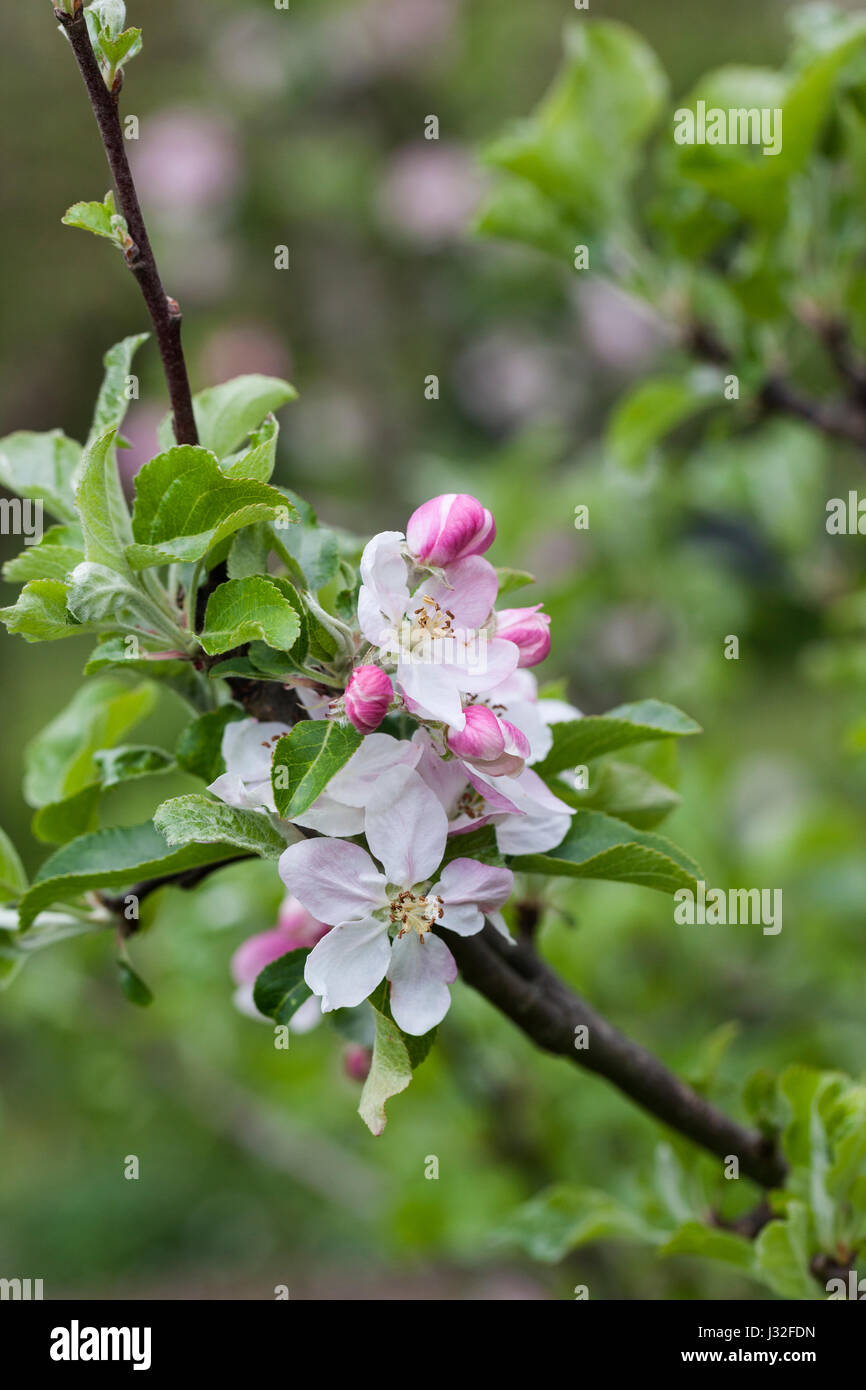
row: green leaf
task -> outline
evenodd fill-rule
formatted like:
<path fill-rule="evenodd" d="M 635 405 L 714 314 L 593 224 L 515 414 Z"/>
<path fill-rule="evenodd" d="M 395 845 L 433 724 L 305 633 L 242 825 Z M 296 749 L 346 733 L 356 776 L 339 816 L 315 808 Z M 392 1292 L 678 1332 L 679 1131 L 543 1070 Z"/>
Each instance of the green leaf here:
<path fill-rule="evenodd" d="M 200 793 L 192 793 L 163 802 L 154 813 L 154 824 L 172 847 L 196 843 L 214 843 L 231 844 L 235 848 L 264 857 L 278 858 L 286 848 L 286 841 L 275 828 L 265 812 L 234 808 Z"/>
<path fill-rule="evenodd" d="M 385 1106 L 389 1099 L 406 1089 L 412 1080 L 413 1070 L 429 1049 L 419 1049 L 414 1062 L 410 1050 L 410 1043 L 423 1043 L 424 1039 L 410 1039 L 404 1035 L 390 1016 L 374 1007 L 375 1036 L 370 1070 L 365 1081 L 358 1109 L 359 1114 L 373 1135 L 379 1136 L 386 1126 Z"/>
<path fill-rule="evenodd" d="M 104 791 L 125 782 L 147 776 L 163 774 L 173 770 L 176 765 L 172 756 L 157 747 L 132 745 L 111 749 L 98 750 L 93 756 L 99 778 L 68 797 L 41 807 L 33 818 L 32 829 L 36 838 L 44 842 L 60 844 L 97 828 L 99 802 Z"/>
<path fill-rule="evenodd" d="M 558 847 L 543 854 L 516 856 L 511 862 L 513 868 L 520 871 L 558 876 L 582 877 L 634 883 L 670 893 L 684 887 L 695 891 L 701 870 L 680 849 L 661 837 L 644 832 L 600 812 L 585 810 L 576 812 L 566 837 Z"/>
<path fill-rule="evenodd" d="M 266 966 L 257 977 L 254 987 L 254 1003 L 259 1012 L 280 1024 L 286 1024 L 312 993 L 304 978 L 304 969 L 309 950 L 302 948 L 289 952 Z"/>
<path fill-rule="evenodd" d="M 498 599 L 500 600 L 508 594 L 521 589 L 536 582 L 535 576 L 526 571 L 504 567 L 497 567 L 496 572 L 499 584 L 498 591 Z"/>
<path fill-rule="evenodd" d="M 621 468 L 628 470 L 644 468 L 650 463 L 655 448 L 665 436 L 685 421 L 711 405 L 724 403 L 722 373 L 712 368 L 698 367 L 675 376 L 657 377 L 641 383 L 619 402 L 610 418 L 606 434 L 606 443 L 612 457 Z"/>
<path fill-rule="evenodd" d="M 233 580 L 267 575 L 268 559 L 272 547 L 270 528 L 266 523 L 258 523 L 237 532 L 232 539 L 227 559 L 228 578 Z"/>
<path fill-rule="evenodd" d="M 279 431 L 278 423 L 273 415 L 268 415 L 261 428 L 250 433 L 250 446 L 240 454 L 223 459 L 221 467 L 227 476 L 253 479 L 265 483 L 269 481 L 274 471 Z"/>
<path fill-rule="evenodd" d="M 42 909 L 55 902 L 72 898 L 92 889 L 122 888 L 140 881 L 171 875 L 236 857 L 236 849 L 230 844 L 191 844 L 172 850 L 150 821 L 140 825 L 105 829 L 74 839 L 54 854 L 43 864 L 19 905 L 21 929 L 26 929 Z"/>
<path fill-rule="evenodd" d="M 86 560 L 112 569 L 123 575 L 130 574 L 125 552 L 133 543 L 131 521 L 118 476 L 114 447 L 116 428 L 110 428 L 85 450 L 76 493 L 76 503 L 84 538 Z"/>
<path fill-rule="evenodd" d="M 585 807 L 604 811 L 640 829 L 650 829 L 662 821 L 680 802 L 680 797 L 674 790 L 653 776 L 644 768 L 635 764 L 613 760 L 600 765 L 593 772 L 587 790 L 575 790 L 557 781 L 556 794 L 578 810 Z"/>
<path fill-rule="evenodd" d="M 733 1233 L 705 1225 L 698 1221 L 690 1220 L 680 1227 L 658 1252 L 663 1255 L 697 1255 L 724 1263 L 749 1273 L 753 1271 L 753 1246 L 751 1241 Z"/>
<path fill-rule="evenodd" d="M 68 797 L 48 804 L 37 810 L 32 821 L 32 832 L 35 838 L 48 844 L 63 844 L 72 839 L 96 829 L 98 822 L 97 813 L 101 790 L 100 783 L 94 782 Z"/>
<path fill-rule="evenodd" d="M 244 712 L 235 705 L 227 704 L 196 719 L 184 730 L 178 741 L 175 754 L 178 763 L 183 770 L 202 779 L 209 784 L 226 771 L 221 751 L 223 735 L 228 724 L 244 718 Z"/>
<path fill-rule="evenodd" d="M 126 415 L 129 402 L 126 396 L 126 385 L 135 353 L 150 336 L 146 333 L 127 337 L 109 349 L 103 359 L 105 371 L 85 449 L 91 448 L 101 436 L 110 430 L 118 430 Z"/>
<path fill-rule="evenodd" d="M 290 601 L 266 577 L 252 576 L 241 579 L 232 579 L 220 586 L 209 596 L 203 629 L 200 636 L 201 645 L 209 655 L 215 655 L 238 647 L 247 641 L 260 640 L 277 649 L 287 651 L 292 648 L 301 631 L 300 619 Z"/>
<path fill-rule="evenodd" d="M 299 567 L 310 590 L 316 592 L 330 582 L 336 574 L 339 566 L 339 551 L 337 538 L 333 531 L 317 526 L 292 527 L 279 533 L 284 548 Z"/>
<path fill-rule="evenodd" d="M 21 431 L 0 440 L 0 483 L 11 491 L 25 498 L 42 500 L 46 509 L 60 521 L 77 523 L 72 480 L 82 459 L 82 448 L 78 443 L 68 438 L 59 429 L 45 433 Z"/>
<path fill-rule="evenodd" d="M 583 232 L 598 231 L 618 221 L 624 214 L 628 186 L 641 165 L 641 146 L 660 117 L 667 94 L 667 82 L 658 60 L 644 38 L 617 22 L 583 22 L 566 28 L 566 54 L 560 72 L 531 119 L 520 123 L 485 151 L 489 161 L 531 183 Z"/>
<path fill-rule="evenodd" d="M 125 745 L 97 751 L 93 757 L 99 770 L 102 788 L 106 790 L 125 782 L 147 776 L 160 775 L 173 771 L 177 765 L 172 755 L 159 747 L 147 745 Z"/>
<path fill-rule="evenodd" d="M 6 833 L 0 827 L 0 902 L 6 902 L 18 898 L 27 886 L 27 877 L 17 851 Z"/>
<path fill-rule="evenodd" d="M 598 1240 L 618 1238 L 658 1244 L 665 1240 L 669 1233 L 652 1227 L 638 1214 L 607 1193 L 596 1189 L 563 1185 L 546 1189 L 519 1208 L 496 1232 L 497 1243 L 516 1245 L 537 1262 L 559 1263 L 570 1251 Z"/>
<path fill-rule="evenodd" d="M 592 759 L 630 745 L 670 737 L 690 736 L 702 732 L 698 724 L 675 707 L 652 699 L 619 706 L 602 716 L 586 716 L 578 720 L 559 723 L 553 726 L 553 748 L 544 760 L 533 769 L 544 778 L 586 763 Z"/>
<path fill-rule="evenodd" d="M 801 1202 L 791 1202 L 788 1206 L 785 1219 L 772 1221 L 763 1228 L 754 1242 L 754 1271 L 781 1298 L 797 1300 L 814 1300 L 822 1297 L 819 1286 L 810 1273 L 809 1266 L 811 1251 L 808 1235 L 808 1210 Z"/>
<path fill-rule="evenodd" d="M 61 800 L 75 793 L 96 779 L 97 766 L 93 757 L 97 751 L 111 747 L 152 710 L 156 699 L 156 689 L 149 683 L 132 687 L 109 676 L 89 682 L 77 692 L 58 716 L 30 742 L 25 751 L 24 796 L 31 806 L 38 807 Z"/>
<path fill-rule="evenodd" d="M 79 623 L 93 626 L 104 631 L 119 630 L 125 634 L 131 629 L 172 649 L 188 645 L 186 636 L 159 604 L 140 588 L 137 576 L 127 577 L 109 566 L 84 561 L 72 572 L 66 594 L 66 607 Z"/>
<path fill-rule="evenodd" d="M 150 989 L 125 960 L 121 959 L 118 963 L 119 980 L 122 992 L 129 1002 L 139 1007 L 149 1007 L 153 1001 L 153 995 Z"/>
<path fill-rule="evenodd" d="M 244 527 L 265 520 L 291 517 L 294 510 L 279 491 L 254 480 L 225 477 L 213 455 L 200 447 L 178 446 L 159 455 L 140 470 L 136 478 L 136 500 L 131 524 L 136 544 L 129 548 L 126 559 L 137 569 L 173 561 L 198 561 L 213 547 Z"/>
<path fill-rule="evenodd" d="M 58 579 L 34 580 L 24 586 L 15 604 L 0 610 L 0 619 L 5 625 L 10 634 L 21 635 L 27 642 L 50 641 L 80 634 L 81 627 L 72 622 L 67 611 L 67 586 Z"/>
<path fill-rule="evenodd" d="M 246 375 L 196 394 L 193 403 L 200 444 L 221 459 L 240 447 L 261 426 L 266 416 L 297 396 L 295 388 L 285 381 L 260 375 Z M 160 429 L 160 444 L 167 449 L 172 441 L 170 417 L 166 417 Z"/>
<path fill-rule="evenodd" d="M 272 765 L 272 780 L 278 815 L 287 820 L 300 815 L 310 807 L 330 781 L 361 745 L 362 737 L 353 727 L 328 720 L 305 720 L 294 726 L 290 734 L 282 737 L 277 744 Z"/>
<path fill-rule="evenodd" d="M 102 202 L 79 202 L 70 207 L 61 220 L 64 225 L 88 231 L 97 236 L 111 240 L 119 249 L 126 251 L 132 244 L 125 219 L 116 212 L 114 193 L 110 189 Z"/>
<path fill-rule="evenodd" d="M 5 563 L 2 576 L 8 581 L 24 583 L 31 580 L 50 579 L 63 583 L 71 571 L 84 560 L 83 537 L 79 527 L 71 525 L 50 526 L 45 532 L 38 544 L 26 547 L 20 554 Z"/>

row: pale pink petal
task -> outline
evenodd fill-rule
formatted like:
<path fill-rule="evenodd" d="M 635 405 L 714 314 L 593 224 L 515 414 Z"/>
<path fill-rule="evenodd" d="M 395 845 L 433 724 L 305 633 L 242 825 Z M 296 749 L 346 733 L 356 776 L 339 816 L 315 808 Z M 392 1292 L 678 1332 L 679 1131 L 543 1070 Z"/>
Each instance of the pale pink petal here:
<path fill-rule="evenodd" d="M 279 871 L 285 885 L 318 920 L 333 925 L 367 917 L 371 911 L 386 905 L 385 881 L 366 852 L 361 847 L 344 840 L 320 838 L 304 840 L 288 847 L 279 860 Z"/>
<path fill-rule="evenodd" d="M 405 888 L 428 879 L 438 868 L 444 852 L 448 829 L 446 813 L 435 794 L 412 767 L 398 767 L 384 774 L 366 806 L 366 836 L 371 852 L 383 865 L 388 882 Z"/>
<path fill-rule="evenodd" d="M 369 996 L 385 976 L 391 953 L 387 924 L 371 916 L 360 921 L 348 922 L 336 927 L 315 946 L 307 958 L 304 975 L 307 984 L 322 1001 L 322 1012 L 358 1005 Z"/>
<path fill-rule="evenodd" d="M 513 889 L 513 874 L 510 869 L 485 864 L 470 858 L 460 858 L 452 861 L 444 869 L 437 884 L 431 889 L 431 893 L 441 895 L 446 906 L 469 903 L 478 906 L 482 911 L 500 909 L 508 899 Z"/>
<path fill-rule="evenodd" d="M 420 586 L 413 598 L 413 606 L 423 596 L 432 598 L 445 610 L 453 614 L 454 628 L 469 630 L 482 626 L 490 616 L 498 591 L 498 577 L 493 566 L 480 555 L 473 555 L 446 567 L 444 580 L 432 578 Z"/>
<path fill-rule="evenodd" d="M 403 662 L 398 665 L 397 677 L 403 692 L 416 705 L 416 712 L 422 717 L 443 722 L 458 730 L 464 727 L 465 721 L 460 694 L 462 673 L 441 665 L 419 661 Z"/>
<path fill-rule="evenodd" d="M 571 814 L 552 811 L 539 811 L 505 816 L 498 822 L 496 829 L 497 844 L 501 852 L 508 855 L 541 853 L 555 848 L 562 842 L 571 825 Z"/>
<path fill-rule="evenodd" d="M 422 1036 L 438 1024 L 447 1013 L 450 1003 L 449 985 L 457 976 L 456 963 L 446 945 L 435 935 L 426 932 L 422 939 L 413 931 L 408 931 L 393 942 L 388 973 L 391 982 L 390 1001 L 392 1015 L 401 1031 L 414 1036 Z"/>

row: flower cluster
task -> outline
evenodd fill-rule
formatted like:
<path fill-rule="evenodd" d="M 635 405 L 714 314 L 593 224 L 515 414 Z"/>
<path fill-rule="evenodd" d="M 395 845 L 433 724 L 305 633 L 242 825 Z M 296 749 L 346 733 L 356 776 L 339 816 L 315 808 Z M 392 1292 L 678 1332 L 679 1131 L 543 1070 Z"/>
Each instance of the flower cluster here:
<path fill-rule="evenodd" d="M 305 979 L 325 1010 L 357 1006 L 387 978 L 393 1017 L 403 1032 L 421 1036 L 437 1024 L 447 1010 L 457 966 L 439 930 L 472 935 L 488 920 L 508 935 L 501 911 L 513 888 L 512 870 L 455 854 L 462 834 L 486 825 L 493 826 L 500 855 L 543 852 L 561 843 L 573 814 L 532 769 L 552 746 L 551 725 L 580 713 L 562 701 L 541 698 L 530 668 L 544 659 L 550 647 L 549 618 L 536 607 L 495 610 L 499 576 L 484 554 L 496 536 L 493 516 L 473 497 L 449 493 L 418 507 L 404 533 L 387 531 L 371 539 L 361 557 L 354 664 L 341 697 L 330 701 L 304 699 L 311 717 L 347 720 L 363 737 L 361 745 L 307 810 L 293 819 L 307 836 L 290 845 L 280 859 L 280 873 L 290 893 L 323 931 L 307 957 Z M 210 789 L 232 806 L 275 811 L 269 771 L 275 744 L 289 727 L 250 719 L 228 725 L 222 742 L 226 771 Z M 363 835 L 367 849 L 353 841 Z"/>

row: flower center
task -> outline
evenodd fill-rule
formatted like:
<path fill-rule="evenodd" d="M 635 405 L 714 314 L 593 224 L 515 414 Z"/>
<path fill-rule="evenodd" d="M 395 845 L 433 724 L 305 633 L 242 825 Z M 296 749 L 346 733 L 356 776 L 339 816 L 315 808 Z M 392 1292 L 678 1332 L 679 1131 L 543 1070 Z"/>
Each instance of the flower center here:
<path fill-rule="evenodd" d="M 402 890 L 389 904 L 390 922 L 398 927 L 398 938 L 409 931 L 414 931 L 422 938 L 442 916 L 444 911 L 443 899 L 438 895 L 428 896 L 416 894 L 409 890 Z"/>
<path fill-rule="evenodd" d="M 422 605 L 414 610 L 411 640 L 413 646 L 420 642 L 452 635 L 454 615 L 450 610 L 443 610 L 438 602 L 430 596 L 421 595 Z"/>
<path fill-rule="evenodd" d="M 465 815 L 473 820 L 484 814 L 484 798 L 473 786 L 467 786 L 458 799 L 456 805 L 456 815 Z"/>

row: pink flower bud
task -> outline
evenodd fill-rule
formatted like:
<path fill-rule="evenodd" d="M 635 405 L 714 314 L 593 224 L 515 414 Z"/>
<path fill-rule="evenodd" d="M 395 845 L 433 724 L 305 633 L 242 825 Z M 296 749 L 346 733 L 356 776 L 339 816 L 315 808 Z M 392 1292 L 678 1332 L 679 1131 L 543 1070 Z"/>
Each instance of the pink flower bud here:
<path fill-rule="evenodd" d="M 545 659 L 550 650 L 551 640 L 549 629 L 550 617 L 539 611 L 541 604 L 534 607 L 499 610 L 496 614 L 496 636 L 508 640 L 520 649 L 519 667 L 529 667 L 538 664 Z"/>
<path fill-rule="evenodd" d="M 444 494 L 421 505 L 413 514 L 408 522 L 406 535 L 409 551 L 416 560 L 423 564 L 440 567 L 472 555 L 481 554 L 489 548 L 495 538 L 496 530 L 492 514 L 474 497 L 464 494 Z"/>
<path fill-rule="evenodd" d="M 370 1070 L 372 1055 L 370 1049 L 357 1044 L 351 1044 L 345 1050 L 343 1060 L 344 1070 L 350 1079 L 360 1082 L 365 1081 Z"/>
<path fill-rule="evenodd" d="M 449 750 L 491 775 L 519 775 L 530 752 L 530 744 L 524 733 L 508 721 L 500 719 L 485 705 L 470 705 L 465 710 L 466 725 L 462 731 L 450 731 L 448 739 Z"/>
<path fill-rule="evenodd" d="M 345 694 L 345 707 L 347 716 L 356 730 L 365 735 L 374 732 L 381 723 L 393 698 L 393 688 L 389 676 L 380 668 L 373 665 L 365 665 L 356 668 L 352 673 Z"/>
<path fill-rule="evenodd" d="M 505 735 L 497 717 L 486 705 L 468 705 L 465 710 L 465 728 L 460 731 L 452 730 L 448 737 L 448 748 L 460 757 L 472 761 L 489 762 L 500 756 L 505 751 Z"/>

